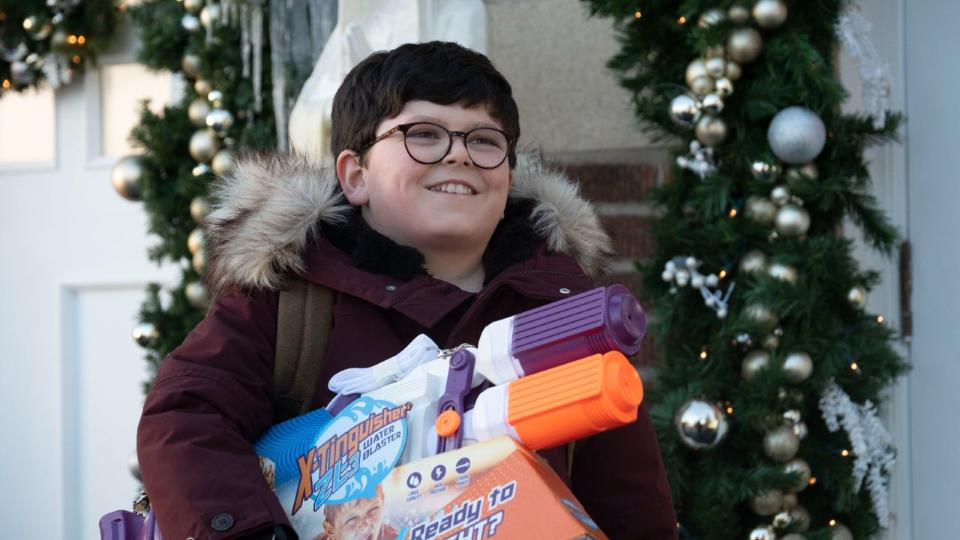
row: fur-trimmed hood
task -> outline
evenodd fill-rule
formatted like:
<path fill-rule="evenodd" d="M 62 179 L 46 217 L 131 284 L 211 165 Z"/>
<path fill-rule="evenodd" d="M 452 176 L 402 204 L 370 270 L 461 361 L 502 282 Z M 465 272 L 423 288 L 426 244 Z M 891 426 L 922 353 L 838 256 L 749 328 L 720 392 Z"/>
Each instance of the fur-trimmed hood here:
<path fill-rule="evenodd" d="M 248 154 L 239 159 L 233 174 L 217 181 L 213 190 L 214 209 L 206 220 L 206 235 L 208 248 L 206 280 L 215 295 L 234 287 L 257 289 L 277 289 L 285 273 L 304 273 L 303 255 L 308 244 L 326 225 L 335 226 L 343 224 L 353 209 L 342 196 L 333 168 L 321 168 L 294 154 Z M 545 240 L 549 249 L 573 257 L 589 276 L 596 278 L 605 275 L 612 251 L 611 243 L 592 205 L 580 196 L 579 186 L 561 173 L 547 168 L 536 158 L 520 154 L 509 199 L 532 201 L 529 223 L 534 232 Z"/>

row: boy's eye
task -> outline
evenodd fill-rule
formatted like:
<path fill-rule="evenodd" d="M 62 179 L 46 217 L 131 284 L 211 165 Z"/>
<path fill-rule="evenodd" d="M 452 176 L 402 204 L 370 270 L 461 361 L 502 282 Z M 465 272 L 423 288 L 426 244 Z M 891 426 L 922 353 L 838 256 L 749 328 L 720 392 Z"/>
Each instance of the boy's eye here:
<path fill-rule="evenodd" d="M 490 130 L 482 130 L 477 132 L 472 133 L 468 142 L 472 145 L 480 145 L 489 146 L 497 148 L 505 148 L 507 142 L 501 133 Z"/>
<path fill-rule="evenodd" d="M 445 135 L 438 128 L 430 126 L 413 126 L 407 133 L 407 137 L 411 138 L 427 140 L 438 140 Z"/>

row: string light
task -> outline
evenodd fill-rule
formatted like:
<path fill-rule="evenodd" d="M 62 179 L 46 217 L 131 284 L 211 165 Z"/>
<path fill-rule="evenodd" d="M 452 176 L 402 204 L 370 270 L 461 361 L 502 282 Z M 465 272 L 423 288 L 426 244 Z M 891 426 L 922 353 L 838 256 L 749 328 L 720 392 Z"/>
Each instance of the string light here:
<path fill-rule="evenodd" d="M 721 279 L 723 279 L 725 278 L 727 274 L 726 270 L 721 270 L 719 273 L 718 277 Z"/>
<path fill-rule="evenodd" d="M 11 85 L 10 81 L 6 79 L 4 79 L 2 83 L 2 88 L 5 89 L 9 89 Z"/>
<path fill-rule="evenodd" d="M 817 483 L 817 479 L 816 477 L 812 477 L 808 480 L 808 484 L 811 486 L 815 485 Z"/>
<path fill-rule="evenodd" d="M 828 523 L 830 527 L 834 527 L 837 523 L 838 522 L 834 519 L 830 519 Z"/>
<path fill-rule="evenodd" d="M 848 457 L 850 453 L 849 450 L 845 449 L 844 448 L 841 452 L 841 455 L 844 457 Z"/>
<path fill-rule="evenodd" d="M 729 212 L 728 214 L 730 218 L 733 218 L 737 216 L 737 212 L 738 213 L 736 208 L 732 208 Z"/>
<path fill-rule="evenodd" d="M 876 319 L 878 324 L 883 324 L 885 320 L 885 319 L 882 315 L 878 315 Z"/>
<path fill-rule="evenodd" d="M 81 62 L 82 58 L 78 55 L 74 55 L 72 58 L 72 62 L 76 64 L 78 64 Z"/>
<path fill-rule="evenodd" d="M 84 45 L 86 41 L 86 40 L 85 36 L 81 36 L 83 35 L 79 36 L 78 35 L 77 42 L 80 45 Z"/>
<path fill-rule="evenodd" d="M 639 9 L 635 11 L 634 16 L 636 19 L 640 19 L 642 17 L 642 13 Z"/>
<path fill-rule="evenodd" d="M 70 34 L 67 38 L 67 42 L 72 45 L 77 43 L 78 39 L 76 35 Z"/>
<path fill-rule="evenodd" d="M 729 414 L 733 414 L 734 410 L 735 409 L 731 406 L 727 406 L 726 411 Z"/>
<path fill-rule="evenodd" d="M 708 354 L 706 350 L 704 348 L 699 354 L 699 356 L 701 360 L 705 360 L 708 358 Z"/>
<path fill-rule="evenodd" d="M 6 20 L 6 16 L 5 12 L 0 11 L 0 22 L 2 22 Z"/>
<path fill-rule="evenodd" d="M 678 18 L 678 22 L 680 25 L 684 25 L 687 21 L 686 17 L 685 16 L 681 16 Z"/>

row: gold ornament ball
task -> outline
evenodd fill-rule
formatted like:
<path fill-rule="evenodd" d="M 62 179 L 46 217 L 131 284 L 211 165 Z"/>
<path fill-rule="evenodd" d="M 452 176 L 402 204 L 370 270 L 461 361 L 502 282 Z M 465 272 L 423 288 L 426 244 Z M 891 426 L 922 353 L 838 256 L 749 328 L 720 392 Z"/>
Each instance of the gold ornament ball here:
<path fill-rule="evenodd" d="M 742 67 L 737 63 L 733 61 L 727 61 L 725 65 L 725 78 L 734 81 L 738 80 L 742 75 Z"/>
<path fill-rule="evenodd" d="M 752 530 L 749 534 L 749 540 L 776 540 L 776 534 L 771 526 L 758 526 Z"/>
<path fill-rule="evenodd" d="M 716 93 L 722 97 L 730 96 L 733 92 L 733 85 L 730 79 L 723 77 L 715 80 L 715 85 Z"/>
<path fill-rule="evenodd" d="M 688 86 L 692 85 L 694 80 L 704 77 L 709 77 L 706 67 L 706 63 L 704 59 L 697 58 L 688 64 L 685 73 L 685 80 Z"/>
<path fill-rule="evenodd" d="M 699 77 L 693 80 L 689 86 L 691 90 L 697 95 L 705 95 L 713 91 L 715 87 L 715 81 L 707 75 L 702 77 Z"/>
<path fill-rule="evenodd" d="M 758 160 L 751 164 L 751 174 L 755 179 L 766 182 L 771 182 L 779 176 L 780 172 L 780 167 L 776 164 Z"/>
<path fill-rule="evenodd" d="M 199 56 L 193 53 L 189 53 L 184 55 L 181 62 L 181 68 L 185 76 L 192 79 L 197 78 L 200 74 L 201 64 L 201 60 Z"/>
<path fill-rule="evenodd" d="M 220 150 L 221 144 L 218 138 L 209 130 L 204 129 L 194 133 L 189 142 L 189 150 L 191 157 L 200 162 L 209 163 L 217 152 Z"/>
<path fill-rule="evenodd" d="M 786 20 L 788 13 L 787 6 L 780 0 L 760 0 L 753 6 L 753 16 L 759 26 L 765 29 L 771 29 L 779 27 Z"/>
<path fill-rule="evenodd" d="M 792 523 L 792 519 L 787 511 L 782 511 L 777 513 L 773 518 L 772 522 L 773 526 L 777 529 L 783 529 L 787 527 Z"/>
<path fill-rule="evenodd" d="M 767 267 L 767 257 L 761 250 L 751 250 L 742 257 L 739 264 L 739 268 L 742 272 L 749 273 L 756 273 L 763 272 Z"/>
<path fill-rule="evenodd" d="M 813 371 L 814 367 L 811 356 L 804 351 L 795 351 L 788 354 L 784 360 L 783 365 L 783 371 L 785 376 L 788 381 L 794 384 L 798 384 L 809 378 Z"/>
<path fill-rule="evenodd" d="M 159 337 L 159 331 L 152 323 L 146 322 L 140 322 L 134 326 L 132 333 L 132 337 L 137 344 L 145 348 L 151 346 Z"/>
<path fill-rule="evenodd" d="M 854 540 L 852 533 L 846 526 L 838 522 L 831 530 L 831 540 Z"/>
<path fill-rule="evenodd" d="M 211 211 L 211 207 L 209 202 L 205 197 L 199 196 L 191 200 L 190 209 L 190 213 L 193 220 L 198 224 L 202 224 Z"/>
<path fill-rule="evenodd" d="M 814 180 L 818 180 L 818 170 L 816 166 L 813 162 L 811 162 L 799 167 L 790 167 L 787 171 L 786 177 L 789 184 L 794 184 L 804 179 Z"/>
<path fill-rule="evenodd" d="M 710 58 L 705 61 L 705 69 L 707 74 L 712 78 L 717 79 L 726 76 L 726 61 L 721 57 L 713 57 L 715 58 Z"/>
<path fill-rule="evenodd" d="M 701 107 L 704 112 L 708 114 L 719 114 L 724 109 L 724 103 L 722 98 L 716 94 L 708 94 L 701 99 Z"/>
<path fill-rule="evenodd" d="M 798 531 L 803 532 L 807 531 L 809 529 L 811 520 L 809 513 L 803 506 L 798 505 L 788 511 L 789 512 L 793 523 Z"/>
<path fill-rule="evenodd" d="M 224 97 L 223 93 L 221 91 L 212 89 L 207 93 L 207 98 L 215 108 L 221 108 Z"/>
<path fill-rule="evenodd" d="M 196 273 L 202 276 L 204 273 L 206 265 L 206 254 L 204 250 L 200 250 L 193 254 L 192 261 L 192 266 Z"/>
<path fill-rule="evenodd" d="M 769 334 L 762 339 L 761 345 L 764 349 L 771 350 L 776 350 L 779 345 L 779 337 L 774 334 Z"/>
<path fill-rule="evenodd" d="M 803 491 L 808 485 L 808 483 L 812 475 L 812 471 L 808 463 L 804 459 L 796 458 L 784 464 L 784 472 L 790 474 L 798 474 L 797 480 L 793 487 L 793 491 L 796 492 Z"/>
<path fill-rule="evenodd" d="M 799 439 L 789 426 L 780 426 L 765 434 L 763 441 L 763 445 L 764 453 L 772 460 L 780 463 L 784 463 L 794 458 L 799 448 Z"/>
<path fill-rule="evenodd" d="M 199 15 L 200 22 L 204 27 L 209 28 L 212 23 L 219 23 L 219 21 L 222 17 L 222 7 L 218 4 L 209 4 L 203 7 Z"/>
<path fill-rule="evenodd" d="M 195 254 L 200 251 L 205 247 L 205 236 L 202 228 L 198 227 L 191 231 L 188 237 L 187 246 L 190 253 Z"/>
<path fill-rule="evenodd" d="M 750 17 L 750 11 L 745 5 L 735 5 L 730 7 L 727 13 L 728 16 L 731 21 L 736 24 L 741 24 L 747 21 Z"/>
<path fill-rule="evenodd" d="M 783 491 L 776 489 L 770 489 L 761 492 L 752 497 L 750 504 L 751 510 L 756 514 L 762 516 L 770 516 L 775 514 L 781 509 L 783 501 Z"/>
<path fill-rule="evenodd" d="M 777 232 L 782 235 L 794 237 L 804 235 L 809 230 L 810 224 L 810 216 L 805 208 L 793 204 L 787 204 L 780 208 L 776 213 L 775 224 Z"/>
<path fill-rule="evenodd" d="M 208 113 L 205 119 L 206 126 L 212 130 L 217 136 L 221 137 L 225 136 L 230 127 L 233 125 L 234 119 L 232 114 L 225 109 L 215 108 Z"/>
<path fill-rule="evenodd" d="M 187 12 L 195 15 L 201 12 L 206 3 L 206 0 L 183 0 L 183 4 L 184 8 Z"/>
<path fill-rule="evenodd" d="M 757 349 L 749 352 L 744 358 L 742 363 L 741 374 L 743 380 L 748 381 L 752 380 L 759 372 L 767 368 L 770 362 L 770 354 L 766 351 Z"/>
<path fill-rule="evenodd" d="M 207 80 L 203 79 L 197 79 L 194 84 L 194 89 L 198 96 L 206 98 L 208 94 L 212 91 L 212 85 Z"/>
<path fill-rule="evenodd" d="M 725 438 L 728 428 L 726 416 L 716 405 L 699 399 L 691 399 L 680 407 L 674 417 L 675 426 L 682 442 L 687 446 L 693 449 L 707 449 L 715 447 Z"/>
<path fill-rule="evenodd" d="M 124 157 L 117 161 L 111 169 L 111 181 L 114 188 L 121 196 L 128 200 L 135 201 L 141 200 L 142 194 L 142 185 L 145 173 L 145 169 L 143 159 L 139 156 L 132 155 Z"/>
<path fill-rule="evenodd" d="M 771 264 L 767 268 L 768 275 L 778 280 L 787 282 L 791 284 L 796 284 L 798 277 L 798 271 L 792 266 L 776 262 Z"/>
<path fill-rule="evenodd" d="M 765 328 L 769 331 L 776 327 L 779 323 L 778 317 L 767 307 L 761 304 L 755 303 L 745 306 L 744 313 L 747 318 L 753 322 Z"/>
<path fill-rule="evenodd" d="M 204 127 L 206 124 L 206 118 L 212 108 L 206 99 L 198 97 L 192 101 L 188 108 L 188 117 L 191 123 L 192 124 L 197 127 Z"/>
<path fill-rule="evenodd" d="M 784 493 L 783 500 L 783 508 L 786 510 L 790 510 L 794 508 L 798 505 L 798 499 L 795 493 Z"/>
<path fill-rule="evenodd" d="M 186 285 L 185 290 L 185 295 L 191 306 L 197 309 L 205 309 L 209 306 L 210 300 L 209 292 L 203 283 L 199 281 L 193 281 Z"/>
<path fill-rule="evenodd" d="M 847 294 L 847 299 L 851 306 L 858 310 L 865 308 L 867 301 L 867 292 L 865 288 L 859 285 L 850 289 Z"/>
<path fill-rule="evenodd" d="M 695 134 L 698 140 L 706 146 L 715 146 L 722 143 L 726 139 L 728 130 L 726 124 L 721 118 L 711 115 L 704 115 L 697 123 L 695 129 Z"/>
<path fill-rule="evenodd" d="M 777 215 L 777 207 L 769 199 L 760 196 L 752 195 L 747 200 L 745 205 L 746 211 L 745 215 L 750 219 L 758 223 L 766 225 L 773 223 Z"/>
<path fill-rule="evenodd" d="M 221 177 L 229 175 L 233 172 L 235 165 L 235 155 L 232 150 L 224 149 L 217 152 L 211 163 L 214 174 Z"/>
<path fill-rule="evenodd" d="M 729 56 L 733 61 L 742 64 L 747 64 L 755 60 L 761 54 L 763 43 L 761 35 L 755 30 L 751 28 L 741 28 L 731 32 L 726 44 L 726 48 Z"/>

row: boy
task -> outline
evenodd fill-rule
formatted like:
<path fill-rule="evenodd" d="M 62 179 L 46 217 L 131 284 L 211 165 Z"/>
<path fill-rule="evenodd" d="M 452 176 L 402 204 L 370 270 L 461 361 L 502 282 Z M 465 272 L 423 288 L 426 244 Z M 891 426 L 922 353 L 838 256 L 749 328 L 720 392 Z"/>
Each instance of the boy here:
<path fill-rule="evenodd" d="M 568 180 L 533 163 L 518 164 L 519 119 L 509 84 L 484 56 L 452 43 L 409 44 L 370 56 L 350 72 L 334 98 L 331 143 L 336 171 L 314 169 L 293 156 L 254 157 L 241 162 L 233 175 L 217 188 L 219 206 L 208 219 L 208 280 L 217 297 L 204 320 L 162 364 L 143 411 L 137 438 L 141 472 L 166 538 L 293 538 L 283 509 L 265 483 L 251 445 L 270 425 L 273 414 L 273 363 L 277 329 L 278 291 L 286 278 L 299 277 L 334 290 L 333 323 L 312 407 L 321 407 L 333 397 L 325 385 L 332 375 L 347 367 L 365 367 L 394 355 L 421 332 L 445 348 L 476 340 L 487 323 L 594 287 L 590 277 L 602 274 L 610 244 L 593 210 Z M 569 477 L 564 447 L 541 452 L 611 538 L 675 539 L 675 521 L 668 487 L 647 410 L 642 406 L 636 423 L 579 442 Z"/>

